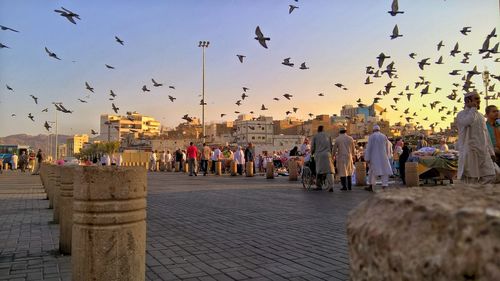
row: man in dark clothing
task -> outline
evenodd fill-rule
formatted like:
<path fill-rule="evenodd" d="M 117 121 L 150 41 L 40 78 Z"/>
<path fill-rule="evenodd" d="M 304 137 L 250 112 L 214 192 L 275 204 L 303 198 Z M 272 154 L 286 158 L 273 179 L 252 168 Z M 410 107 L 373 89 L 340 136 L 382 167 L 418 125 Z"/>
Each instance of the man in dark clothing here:
<path fill-rule="evenodd" d="M 179 170 L 182 171 L 183 171 L 183 158 L 182 151 L 178 148 L 175 153 L 175 161 L 179 163 Z"/>
<path fill-rule="evenodd" d="M 403 184 L 406 184 L 405 177 L 405 164 L 407 161 L 410 155 L 410 150 L 407 144 L 403 142 L 402 153 L 399 158 L 399 165 L 400 177 L 402 180 Z"/>
<path fill-rule="evenodd" d="M 254 153 L 253 149 L 253 145 L 252 143 L 248 143 L 248 145 L 244 152 L 245 163 L 252 162 L 253 162 L 253 170 L 255 171 Z"/>
<path fill-rule="evenodd" d="M 41 149 L 39 149 L 36 155 L 37 162 L 36 164 L 36 168 L 33 173 L 33 175 L 38 175 L 41 165 L 42 161 L 43 163 L 44 157 L 44 156 Z"/>

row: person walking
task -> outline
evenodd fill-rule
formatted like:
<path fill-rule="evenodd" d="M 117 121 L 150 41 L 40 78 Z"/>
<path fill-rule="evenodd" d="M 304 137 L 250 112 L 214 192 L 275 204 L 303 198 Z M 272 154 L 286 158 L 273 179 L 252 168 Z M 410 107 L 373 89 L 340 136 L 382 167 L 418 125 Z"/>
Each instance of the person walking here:
<path fill-rule="evenodd" d="M 26 151 L 22 151 L 20 156 L 20 160 L 19 163 L 21 171 L 24 173 L 28 164 L 28 154 L 27 156 Z"/>
<path fill-rule="evenodd" d="M 33 173 L 31 174 L 35 175 L 39 175 L 40 168 L 42 163 L 44 159 L 44 157 L 43 153 L 41 149 L 39 149 L 36 155 L 36 167 Z"/>
<path fill-rule="evenodd" d="M 149 167 L 149 171 L 153 171 L 152 172 L 156 171 L 156 166 L 157 158 L 156 151 L 153 151 L 150 156 Z"/>
<path fill-rule="evenodd" d="M 201 171 L 203 171 L 203 175 L 206 176 L 208 172 L 208 161 L 210 160 L 211 156 L 211 148 L 205 143 L 203 143 L 203 146 L 201 156 Z"/>
<path fill-rule="evenodd" d="M 458 129 L 458 138 L 457 147 L 459 151 L 458 169 L 457 178 L 469 183 L 489 184 L 494 182 L 495 178 L 495 154 L 491 140 L 486 127 L 486 123 L 483 115 L 479 113 L 480 105 L 480 97 L 478 93 L 474 91 L 464 95 L 465 108 L 457 114 L 456 121 Z"/>
<path fill-rule="evenodd" d="M 190 142 L 190 144 L 188 148 L 187 149 L 187 154 L 189 170 L 189 176 L 197 176 L 196 167 L 198 150 L 196 146 L 192 143 L 194 142 Z"/>
<path fill-rule="evenodd" d="M 333 154 L 336 160 L 336 166 L 337 172 L 340 177 L 342 187 L 341 190 L 352 190 L 352 176 L 354 172 L 354 165 L 353 160 L 355 156 L 355 148 L 354 139 L 350 136 L 346 134 L 346 128 L 340 128 L 339 135 L 335 140 L 335 144 L 333 149 L 334 153 Z"/>
<path fill-rule="evenodd" d="M 498 107 L 494 105 L 489 105 L 491 106 L 486 107 L 486 116 L 487 118 L 486 125 L 495 154 L 496 160 L 496 164 L 500 167 L 500 120 Z"/>
<path fill-rule="evenodd" d="M 388 187 L 388 180 L 389 176 L 393 175 L 390 159 L 392 155 L 392 145 L 388 139 L 384 134 L 380 132 L 380 128 L 377 124 L 373 128 L 373 133 L 369 136 L 367 145 L 366 149 L 364 153 L 364 158 L 369 166 L 369 181 L 370 185 L 365 189 L 373 192 L 377 177 L 380 176 L 382 177 L 382 187 L 384 188 Z"/>
<path fill-rule="evenodd" d="M 18 162 L 19 158 L 17 154 L 16 155 L 15 151 L 11 157 L 11 160 L 12 170 L 16 171 L 18 168 Z"/>
<path fill-rule="evenodd" d="M 320 125 L 317 130 L 317 134 L 313 137 L 312 144 L 312 154 L 315 160 L 316 167 L 317 180 L 316 184 L 318 186 L 313 190 L 322 190 L 321 184 L 325 179 L 327 183 L 328 192 L 333 192 L 334 180 L 333 176 L 335 172 L 332 157 L 332 141 L 331 137 L 327 135 L 324 131 L 324 127 Z"/>
<path fill-rule="evenodd" d="M 237 165 L 237 173 L 240 175 L 244 174 L 243 173 L 245 162 L 245 156 L 241 146 L 240 147 L 239 145 L 234 153 L 234 159 Z"/>
<path fill-rule="evenodd" d="M 176 166 L 178 162 L 179 167 L 179 171 L 183 171 L 183 167 L 182 166 L 183 162 L 182 164 L 183 155 L 180 148 L 177 148 L 176 152 L 175 153 L 175 160 L 176 164 L 175 164 Z"/>

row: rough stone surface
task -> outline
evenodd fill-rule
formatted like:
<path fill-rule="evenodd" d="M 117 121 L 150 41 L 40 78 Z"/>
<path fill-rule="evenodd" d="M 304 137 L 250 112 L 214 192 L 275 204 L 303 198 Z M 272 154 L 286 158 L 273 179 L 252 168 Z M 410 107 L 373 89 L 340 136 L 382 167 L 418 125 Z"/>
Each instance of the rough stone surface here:
<path fill-rule="evenodd" d="M 357 186 L 365 186 L 366 184 L 366 162 L 356 162 L 355 165 L 355 169 L 356 175 L 355 177 Z"/>
<path fill-rule="evenodd" d="M 62 166 L 55 165 L 54 168 L 54 179 L 53 192 L 52 190 L 53 196 L 53 222 L 55 223 L 59 223 L 60 212 L 59 203 L 60 198 L 61 170 Z"/>
<path fill-rule="evenodd" d="M 60 189 L 59 206 L 60 218 L 59 222 L 60 226 L 60 230 L 59 249 L 61 253 L 66 254 L 71 254 L 71 241 L 72 237 L 73 215 L 73 188 L 75 171 L 80 167 L 74 166 L 61 166 L 60 169 L 61 175 L 60 182 L 61 180 Z"/>
<path fill-rule="evenodd" d="M 268 162 L 266 166 L 266 179 L 274 179 L 274 166 L 273 162 Z"/>
<path fill-rule="evenodd" d="M 288 162 L 289 176 L 289 180 L 292 181 L 297 181 L 298 179 L 298 169 L 297 162 L 294 160 L 296 159 L 290 159 Z"/>
<path fill-rule="evenodd" d="M 146 248 L 146 209 L 147 171 L 142 167 L 82 167 L 75 177 L 73 214 L 72 261 L 72 276 L 74 281 L 85 280 L 127 280 L 136 281 L 145 280 Z"/>
<path fill-rule="evenodd" d="M 246 167 L 246 177 L 253 177 L 254 175 L 254 165 L 253 161 L 250 161 L 245 163 Z"/>
<path fill-rule="evenodd" d="M 49 200 L 49 209 L 52 209 L 53 207 L 53 203 L 54 199 L 53 192 L 55 184 L 55 168 L 56 166 L 52 164 L 48 164 L 50 165 L 47 165 L 47 196 Z"/>
<path fill-rule="evenodd" d="M 361 204 L 349 214 L 347 226 L 349 246 L 351 276 L 352 280 L 457 280 L 500 280 L 500 187 L 467 187 L 458 185 L 454 188 L 446 187 L 419 188 L 403 189 L 380 193 Z"/>

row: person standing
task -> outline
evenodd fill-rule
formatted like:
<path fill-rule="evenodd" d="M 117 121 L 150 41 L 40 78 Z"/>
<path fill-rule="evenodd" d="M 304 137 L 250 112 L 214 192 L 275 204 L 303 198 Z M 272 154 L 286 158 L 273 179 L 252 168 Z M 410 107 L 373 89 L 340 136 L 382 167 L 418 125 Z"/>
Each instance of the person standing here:
<path fill-rule="evenodd" d="M 28 154 L 27 156 L 26 151 L 22 151 L 21 153 L 20 160 L 19 162 L 20 166 L 22 172 L 25 172 L 28 162 Z"/>
<path fill-rule="evenodd" d="M 446 139 L 444 138 L 443 137 L 440 141 L 440 151 L 444 153 L 448 152 L 449 148 L 447 144 L 446 143 Z"/>
<path fill-rule="evenodd" d="M 211 156 L 211 148 L 205 143 L 203 143 L 203 147 L 201 155 L 201 170 L 203 171 L 203 175 L 206 176 L 208 172 L 208 161 L 210 160 Z"/>
<path fill-rule="evenodd" d="M 324 131 L 324 127 L 320 125 L 317 130 L 317 134 L 313 137 L 312 144 L 312 155 L 314 156 L 316 167 L 317 181 L 315 190 L 322 190 L 321 183 L 326 179 L 327 187 L 329 192 L 333 192 L 334 180 L 333 176 L 335 172 L 333 163 L 332 158 L 332 139 Z"/>
<path fill-rule="evenodd" d="M 214 149 L 214 152 L 211 158 L 212 162 L 212 169 L 211 169 L 213 174 L 215 174 L 216 170 L 216 163 L 220 161 L 221 160 L 223 155 L 222 156 L 222 152 L 219 146 Z"/>
<path fill-rule="evenodd" d="M 149 166 L 149 170 L 152 171 L 156 171 L 156 166 L 157 158 L 156 151 L 153 151 L 150 156 Z"/>
<path fill-rule="evenodd" d="M 486 108 L 486 116 L 487 118 L 486 125 L 494 150 L 496 158 L 496 162 L 499 167 L 500 165 L 500 124 L 499 111 L 496 105 L 491 105 Z"/>
<path fill-rule="evenodd" d="M 196 146 L 192 143 L 194 142 L 190 142 L 190 144 L 188 148 L 187 149 L 187 154 L 189 170 L 189 176 L 197 176 L 196 167 L 198 150 Z"/>
<path fill-rule="evenodd" d="M 424 147 L 427 147 L 428 145 L 427 141 L 426 141 L 424 136 L 422 134 L 417 142 L 417 144 L 416 149 L 419 150 Z"/>
<path fill-rule="evenodd" d="M 167 150 L 166 157 L 166 161 L 167 165 L 172 165 L 170 166 L 171 168 L 174 164 L 172 163 L 173 159 L 172 155 L 169 150 Z"/>
<path fill-rule="evenodd" d="M 176 161 L 175 165 L 177 165 L 178 162 L 179 167 L 179 171 L 182 171 L 183 170 L 182 163 L 183 165 L 182 161 L 183 155 L 180 148 L 177 148 L 176 152 L 175 153 L 175 163 Z"/>
<path fill-rule="evenodd" d="M 244 152 L 244 157 L 245 163 L 252 162 L 253 162 L 253 169 L 255 173 L 255 158 L 254 154 L 253 145 L 252 143 L 248 143 L 248 144 Z"/>
<path fill-rule="evenodd" d="M 380 128 L 377 124 L 373 128 L 373 133 L 369 136 L 367 145 L 366 149 L 364 153 L 364 158 L 369 166 L 369 182 L 370 184 L 366 190 L 373 191 L 373 189 L 376 184 L 376 180 L 378 176 L 382 176 L 382 187 L 384 188 L 388 187 L 388 180 L 389 176 L 393 175 L 390 159 L 392 155 L 392 145 L 388 139 L 384 134 L 380 132 Z"/>
<path fill-rule="evenodd" d="M 404 185 L 406 185 L 405 174 L 405 164 L 407 161 L 410 155 L 410 150 L 407 144 L 403 141 L 402 142 L 402 151 L 400 156 L 399 157 L 399 169 L 400 177 Z"/>
<path fill-rule="evenodd" d="M 244 174 L 243 173 L 245 162 L 245 156 L 241 146 L 240 147 L 239 145 L 234 153 L 234 159 L 237 165 L 237 173 L 240 175 Z"/>
<path fill-rule="evenodd" d="M 116 166 L 121 166 L 123 161 L 123 159 L 121 153 L 117 153 L 114 157 L 115 160 L 114 161 Z"/>
<path fill-rule="evenodd" d="M 335 140 L 335 144 L 333 149 L 334 153 L 333 154 L 336 160 L 336 164 L 337 172 L 340 177 L 342 187 L 341 190 L 352 190 L 352 177 L 354 170 L 353 166 L 354 166 L 353 160 L 355 156 L 355 148 L 354 139 L 350 136 L 346 134 L 346 128 L 340 128 L 339 135 Z"/>
<path fill-rule="evenodd" d="M 467 93 L 464 97 L 465 108 L 457 114 L 456 121 L 458 129 L 458 138 L 457 147 L 459 151 L 458 169 L 457 178 L 465 181 L 468 183 L 477 183 L 484 184 L 493 183 L 495 179 L 495 154 L 491 140 L 486 125 L 483 115 L 479 113 L 480 105 L 480 96 L 476 91 Z"/>
<path fill-rule="evenodd" d="M 12 157 L 11 155 L 11 160 L 12 170 L 16 171 L 18 168 L 18 162 L 19 158 L 16 153 L 13 153 Z"/>
<path fill-rule="evenodd" d="M 165 171 L 166 167 L 166 152 L 163 150 L 160 155 L 160 171 Z"/>

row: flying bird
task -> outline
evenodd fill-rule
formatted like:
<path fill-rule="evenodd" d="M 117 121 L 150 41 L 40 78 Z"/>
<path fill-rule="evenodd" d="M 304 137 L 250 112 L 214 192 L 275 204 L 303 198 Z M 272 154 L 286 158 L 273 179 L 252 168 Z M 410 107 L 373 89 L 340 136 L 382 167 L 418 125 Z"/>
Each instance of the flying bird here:
<path fill-rule="evenodd" d="M 78 14 L 75 13 L 69 10 L 64 8 L 65 7 L 61 7 L 62 10 L 53 10 L 58 13 L 62 16 L 64 17 L 69 21 L 74 24 L 76 24 L 75 20 L 73 19 L 75 18 L 79 20 L 81 20 Z"/>
<path fill-rule="evenodd" d="M 34 117 L 30 112 L 28 115 L 28 118 L 32 120 L 34 122 L 35 122 Z"/>
<path fill-rule="evenodd" d="M 317 95 L 323 97 L 325 95 L 322 93 L 320 93 Z"/>
<path fill-rule="evenodd" d="M 94 92 L 94 88 L 91 87 L 88 83 L 89 82 L 85 82 L 86 89 L 92 92 L 93 94 Z"/>
<path fill-rule="evenodd" d="M 289 14 L 291 14 L 294 10 L 300 8 L 298 6 L 290 5 L 289 6 Z"/>
<path fill-rule="evenodd" d="M 268 108 L 266 108 L 264 104 L 263 105 L 262 103 L 261 110 L 265 111 L 263 110 L 268 110 Z"/>
<path fill-rule="evenodd" d="M 48 112 L 48 108 L 46 108 L 41 111 L 42 112 Z"/>
<path fill-rule="evenodd" d="M 430 63 L 428 63 L 428 60 L 431 58 L 425 58 L 418 62 L 419 68 L 422 70 L 424 70 L 425 65 L 430 65 Z"/>
<path fill-rule="evenodd" d="M 457 42 L 454 47 L 452 51 L 450 51 L 450 55 L 454 57 L 455 57 L 455 55 L 461 52 L 459 49 L 459 43 Z"/>
<path fill-rule="evenodd" d="M 396 24 L 393 29 L 392 34 L 390 37 L 392 39 L 390 40 L 395 39 L 399 37 L 401 37 L 404 35 L 399 34 L 399 29 L 397 24 Z"/>
<path fill-rule="evenodd" d="M 57 55 L 49 50 L 46 46 L 45 49 L 46 53 L 50 56 L 48 57 L 51 57 L 55 59 L 62 60 L 58 57 L 57 56 Z"/>
<path fill-rule="evenodd" d="M 114 69 L 116 68 L 107 64 L 105 64 L 106 68 L 110 69 Z"/>
<path fill-rule="evenodd" d="M 242 55 L 238 55 L 240 54 L 236 55 L 238 58 L 241 64 L 242 63 L 244 62 L 244 58 L 247 56 Z"/>
<path fill-rule="evenodd" d="M 35 104 L 38 104 L 38 97 L 33 96 L 35 95 L 30 95 L 30 97 L 34 100 Z"/>
<path fill-rule="evenodd" d="M 377 57 L 378 61 L 378 65 L 380 69 L 383 65 L 384 60 L 388 58 L 390 58 L 390 56 L 387 56 L 383 53 L 379 53 L 381 54 Z"/>
<path fill-rule="evenodd" d="M 305 62 L 303 62 L 300 67 L 301 70 L 306 70 L 310 68 L 308 67 L 307 67 Z"/>
<path fill-rule="evenodd" d="M 370 81 L 370 77 L 368 76 L 366 79 L 364 84 L 366 85 L 373 84 L 373 83 L 374 82 Z"/>
<path fill-rule="evenodd" d="M 112 110 L 116 113 L 114 114 L 118 114 L 118 112 L 119 108 L 117 107 L 116 106 L 113 102 L 112 104 Z"/>
<path fill-rule="evenodd" d="M 245 94 L 247 93 L 243 93 L 241 96 L 242 100 L 243 100 L 247 97 L 249 96 Z"/>
<path fill-rule="evenodd" d="M 159 87 L 164 85 L 162 83 L 158 83 L 153 79 L 150 80 L 153 82 L 153 86 L 155 87 Z"/>
<path fill-rule="evenodd" d="M 116 42 L 122 45 L 124 45 L 124 41 L 119 38 L 120 37 L 115 36 L 115 38 Z"/>
<path fill-rule="evenodd" d="M 18 33 L 19 31 L 16 30 L 2 25 L 0 25 L 0 29 L 6 31 L 10 31 Z"/>
<path fill-rule="evenodd" d="M 170 96 L 172 95 L 168 95 L 169 100 L 172 102 L 175 102 L 173 101 L 177 98 Z"/>
<path fill-rule="evenodd" d="M 290 57 L 283 59 L 283 60 L 282 64 L 286 66 L 293 67 L 294 65 L 294 63 L 291 63 L 290 60 L 291 58 Z"/>
<path fill-rule="evenodd" d="M 143 84 L 142 91 L 145 92 L 150 92 L 150 91 L 145 84 L 144 86 Z"/>
<path fill-rule="evenodd" d="M 409 56 L 410 58 L 415 59 L 415 58 L 417 54 L 415 53 L 410 53 Z"/>
<path fill-rule="evenodd" d="M 78 98 L 78 102 L 79 101 L 82 103 L 87 103 L 87 101 L 83 100 Z"/>
<path fill-rule="evenodd" d="M 222 118 L 227 115 L 223 113 L 219 115 L 221 116 L 220 117 Z"/>
<path fill-rule="evenodd" d="M 112 91 L 114 90 L 110 90 L 110 96 L 114 97 L 112 98 L 116 97 L 116 94 Z"/>
<path fill-rule="evenodd" d="M 438 61 L 435 62 L 435 64 L 444 64 L 443 61 L 443 56 L 440 56 L 438 60 Z"/>
<path fill-rule="evenodd" d="M 242 87 L 243 91 L 246 92 L 249 90 L 250 90 L 250 89 L 246 87 Z"/>
<path fill-rule="evenodd" d="M 405 12 L 403 11 L 399 11 L 399 9 L 398 0 L 393 0 L 391 7 L 391 11 L 388 11 L 388 13 L 392 16 L 396 16 L 398 14 L 402 14 Z"/>
<path fill-rule="evenodd" d="M 445 46 L 443 43 L 443 41 L 440 41 L 437 46 L 437 48 L 438 52 L 441 48 Z"/>
<path fill-rule="evenodd" d="M 170 89 L 174 89 L 175 91 L 175 86 L 170 85 L 169 87 Z"/>
<path fill-rule="evenodd" d="M 284 97 L 289 100 L 290 100 L 291 96 L 292 97 L 294 96 L 289 94 L 284 94 L 283 97 Z"/>
<path fill-rule="evenodd" d="M 8 47 L 8 46 L 1 43 L 0 44 L 0 49 L 5 48 L 9 48 L 10 49 L 10 47 Z"/>
<path fill-rule="evenodd" d="M 91 133 L 92 135 L 96 135 L 99 133 L 95 131 L 96 130 L 91 129 Z"/>
<path fill-rule="evenodd" d="M 256 37 L 253 39 L 255 39 L 259 42 L 261 46 L 267 49 L 268 48 L 266 42 L 266 41 L 270 41 L 270 39 L 269 37 L 265 37 L 261 31 L 259 26 L 257 26 L 255 31 Z"/>
<path fill-rule="evenodd" d="M 460 31 L 463 35 L 467 36 L 469 32 L 470 33 L 471 31 L 471 27 L 463 27 Z"/>
<path fill-rule="evenodd" d="M 8 85 L 6 83 L 6 86 L 7 90 L 12 91 L 14 91 L 13 88 L 12 88 Z"/>
<path fill-rule="evenodd" d="M 49 131 L 51 127 L 47 121 L 45 121 L 44 126 L 47 131 Z"/>

